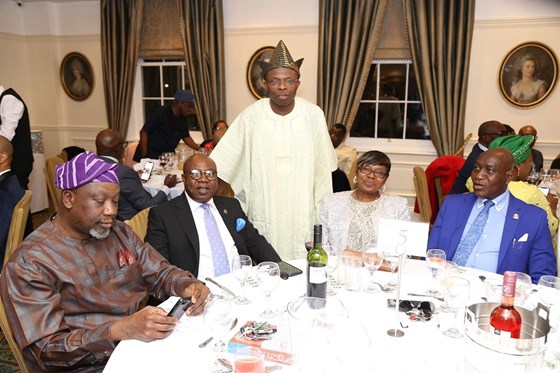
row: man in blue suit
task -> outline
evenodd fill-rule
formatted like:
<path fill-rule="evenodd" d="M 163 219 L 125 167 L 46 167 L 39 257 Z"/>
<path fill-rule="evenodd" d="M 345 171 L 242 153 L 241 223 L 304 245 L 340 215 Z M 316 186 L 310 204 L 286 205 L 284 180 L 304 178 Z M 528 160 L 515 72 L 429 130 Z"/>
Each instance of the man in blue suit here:
<path fill-rule="evenodd" d="M 464 266 L 481 269 L 502 274 L 507 270 L 528 273 L 536 284 L 542 275 L 556 275 L 556 259 L 553 249 L 551 236 L 548 228 L 546 214 L 543 209 L 523 202 L 509 193 L 507 186 L 514 172 L 514 162 L 512 154 L 504 148 L 495 148 L 482 153 L 475 162 L 471 175 L 475 192 L 461 195 L 448 195 L 441 208 L 429 237 L 428 248 L 440 248 L 446 252 L 448 260 L 465 261 Z M 487 211 L 487 220 L 482 225 L 482 232 L 473 240 L 472 226 L 476 225 L 477 216 L 483 212 L 486 200 L 493 202 Z M 468 244 L 469 236 L 473 245 L 466 255 L 464 249 Z"/>

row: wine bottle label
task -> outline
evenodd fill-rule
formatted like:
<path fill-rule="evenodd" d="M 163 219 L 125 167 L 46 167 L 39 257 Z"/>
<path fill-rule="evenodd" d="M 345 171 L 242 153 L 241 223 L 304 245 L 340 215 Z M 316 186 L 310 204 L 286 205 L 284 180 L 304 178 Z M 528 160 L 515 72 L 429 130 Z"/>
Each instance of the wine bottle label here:
<path fill-rule="evenodd" d="M 494 328 L 491 326 L 492 331 L 494 335 L 496 335 L 500 336 L 500 340 L 502 341 L 504 340 L 511 339 L 511 332 L 501 330 Z"/>
<path fill-rule="evenodd" d="M 308 268 L 309 272 L 309 282 L 315 284 L 321 284 L 326 282 L 327 281 L 327 277 L 326 268 L 324 267 L 310 267 Z"/>

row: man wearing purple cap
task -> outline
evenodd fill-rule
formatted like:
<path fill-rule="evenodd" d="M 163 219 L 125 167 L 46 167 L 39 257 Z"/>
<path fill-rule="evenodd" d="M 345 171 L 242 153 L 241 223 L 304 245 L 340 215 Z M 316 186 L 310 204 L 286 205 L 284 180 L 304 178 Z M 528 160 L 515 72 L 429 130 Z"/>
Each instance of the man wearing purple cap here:
<path fill-rule="evenodd" d="M 138 162 L 143 158 L 157 159 L 159 155 L 165 152 L 174 152 L 181 138 L 186 145 L 195 150 L 199 150 L 199 145 L 195 143 L 189 133 L 187 121 L 187 117 L 195 113 L 194 106 L 194 97 L 191 91 L 185 90 L 178 90 L 172 103 L 157 108 L 149 117 L 140 132 L 140 141 L 134 155 L 133 159 Z"/>
<path fill-rule="evenodd" d="M 55 184 L 62 192 L 58 213 L 27 237 L 5 266 L 0 281 L 0 293 L 14 337 L 22 351 L 29 371 L 48 370 L 101 371 L 119 341 L 129 339 L 148 341 L 165 338 L 172 332 L 177 322 L 175 318 L 167 316 L 163 309 L 149 306 L 139 309 L 148 293 L 162 299 L 174 295 L 192 298 L 194 304 L 186 311 L 189 315 L 202 313 L 209 290 L 190 273 L 173 266 L 151 247 L 140 240 L 130 227 L 115 219 L 119 195 L 117 164 L 109 164 L 88 151 L 57 167 Z"/>
<path fill-rule="evenodd" d="M 337 159 L 331 142 L 323 112 L 318 106 L 296 96 L 300 83 L 300 69 L 303 59 L 294 61 L 284 43 L 280 40 L 269 61 L 260 63 L 264 86 L 270 98 L 263 98 L 247 108 L 237 117 L 211 154 L 211 158 L 216 162 L 222 179 L 230 184 L 255 227 L 260 231 L 285 260 L 301 258 L 305 255 L 305 235 L 316 221 L 316 215 L 325 196 L 332 193 L 331 172 L 337 168 Z"/>

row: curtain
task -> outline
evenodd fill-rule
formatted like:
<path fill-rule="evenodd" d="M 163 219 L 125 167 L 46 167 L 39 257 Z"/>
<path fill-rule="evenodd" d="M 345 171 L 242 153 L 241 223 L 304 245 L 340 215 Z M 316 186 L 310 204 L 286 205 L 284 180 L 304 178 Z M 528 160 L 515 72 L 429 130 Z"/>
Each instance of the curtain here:
<path fill-rule="evenodd" d="M 143 0 L 104 0 L 100 1 L 101 9 L 101 44 L 102 64 L 106 110 L 109 127 L 118 131 L 125 137 L 127 133 L 133 95 L 135 76 L 140 45 L 143 5 Z"/>
<path fill-rule="evenodd" d="M 318 79 L 318 105 L 324 110 L 326 119 L 329 127 L 338 122 L 345 124 L 349 131 L 359 107 L 359 103 L 365 87 L 378 39 L 380 34 L 383 18 L 387 4 L 387 0 L 321 0 L 319 6 L 319 56 Z"/>
<path fill-rule="evenodd" d="M 224 43 L 223 14 L 222 0 L 178 0 L 179 12 L 181 19 L 180 24 L 187 63 L 187 67 L 193 93 L 195 97 L 195 105 L 201 129 L 205 138 L 211 137 L 211 125 L 219 119 L 225 119 L 226 108 L 225 93 Z"/>
<path fill-rule="evenodd" d="M 412 58 L 418 82 L 422 102 L 432 142 L 439 156 L 453 154 L 463 143 L 469 64 L 474 21 L 475 0 L 404 0 Z"/>

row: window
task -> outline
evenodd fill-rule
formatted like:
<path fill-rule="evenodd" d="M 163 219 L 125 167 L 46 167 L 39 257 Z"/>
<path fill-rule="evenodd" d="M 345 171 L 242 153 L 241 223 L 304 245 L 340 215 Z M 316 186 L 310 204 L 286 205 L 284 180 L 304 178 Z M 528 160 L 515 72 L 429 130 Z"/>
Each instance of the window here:
<path fill-rule="evenodd" d="M 411 60 L 373 60 L 366 85 L 354 123 L 351 130 L 351 137 L 385 138 L 390 139 L 430 139 L 425 117 L 421 103 L 416 79 Z"/>

